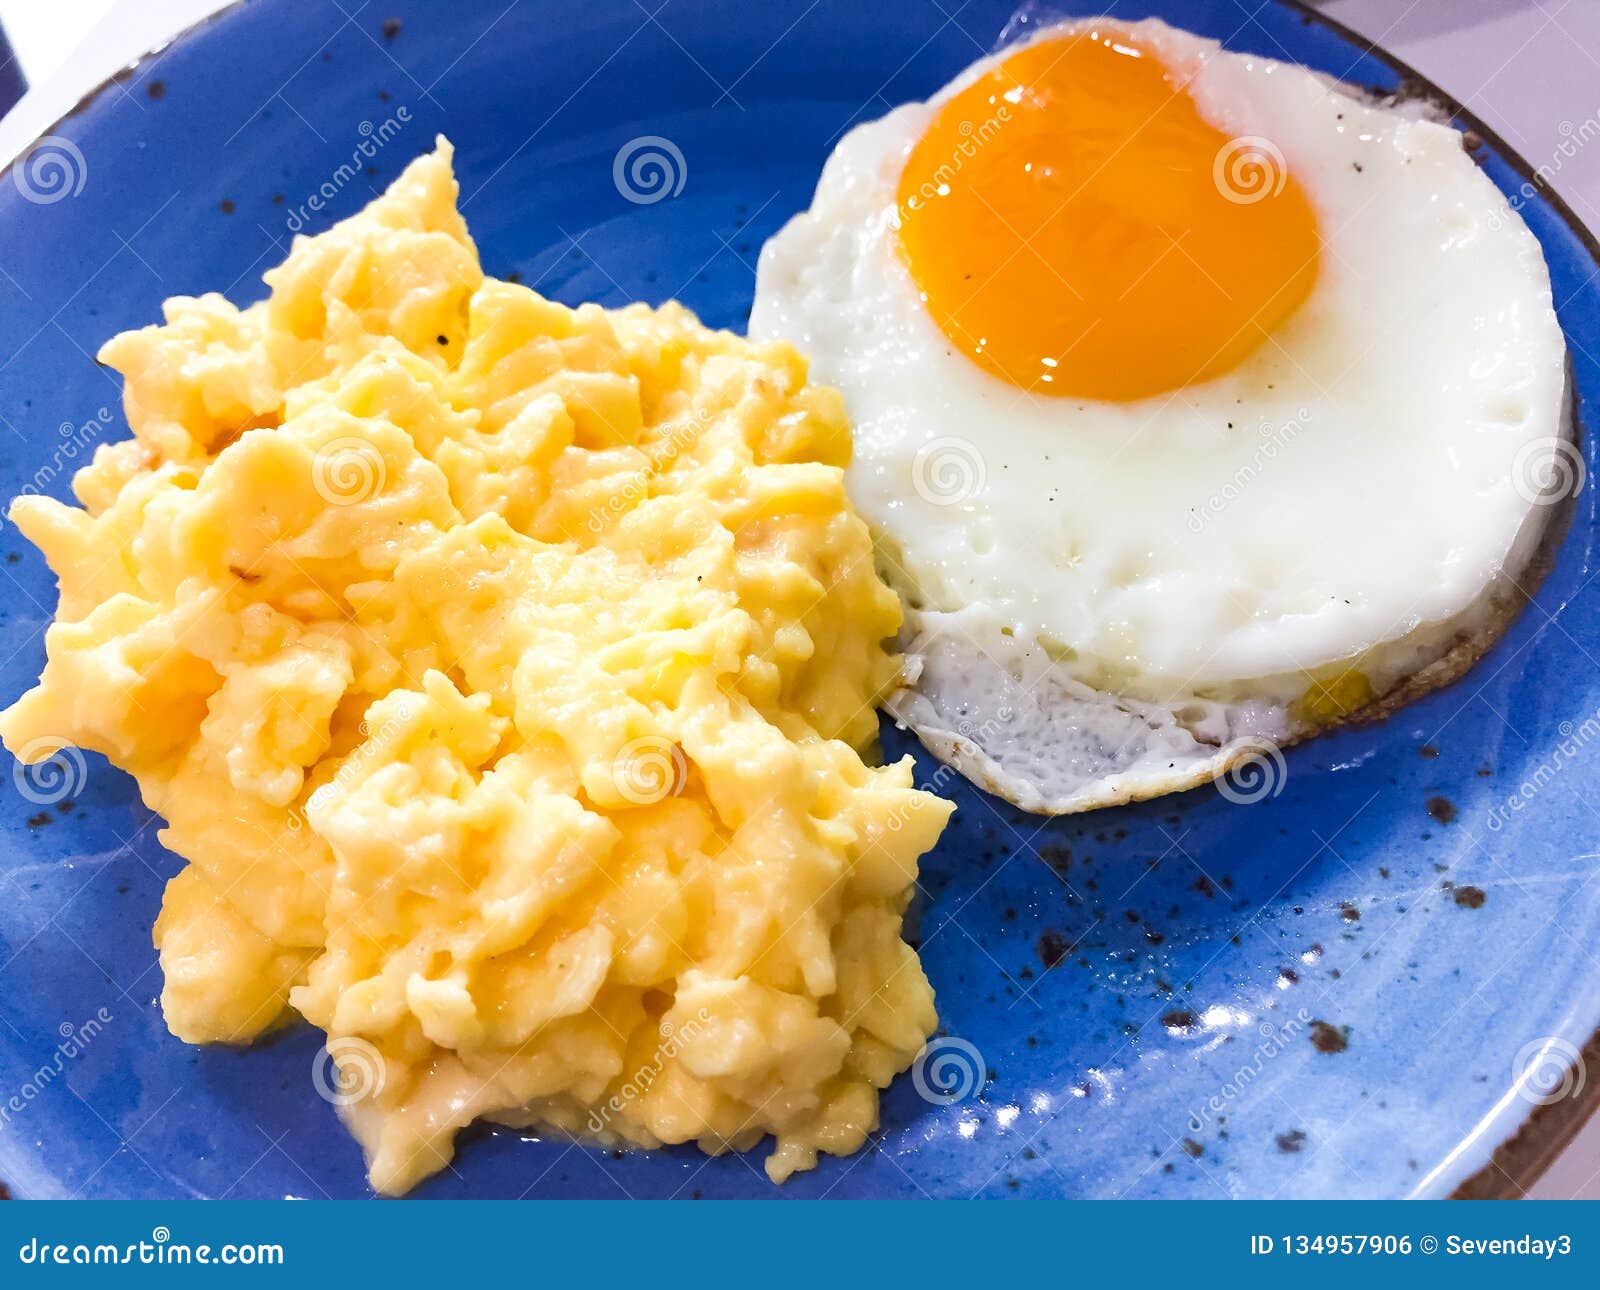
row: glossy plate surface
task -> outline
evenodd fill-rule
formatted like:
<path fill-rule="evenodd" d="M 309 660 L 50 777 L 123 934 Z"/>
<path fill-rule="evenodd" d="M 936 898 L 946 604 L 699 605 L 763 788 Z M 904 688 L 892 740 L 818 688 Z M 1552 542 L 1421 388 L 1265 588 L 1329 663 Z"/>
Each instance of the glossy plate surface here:
<path fill-rule="evenodd" d="M 984 1086 L 956 1103 L 931 1105 L 904 1079 L 885 1096 L 882 1131 L 868 1151 L 772 1189 L 754 1156 L 707 1160 L 691 1149 L 626 1155 L 477 1129 L 463 1136 L 455 1166 L 420 1189 L 422 1196 L 1389 1196 L 1449 1194 L 1531 1115 L 1565 1127 L 1586 1107 L 1567 1062 L 1600 1025 L 1600 886 L 1595 880 L 1600 793 L 1600 595 L 1589 581 L 1595 510 L 1586 492 L 1539 598 L 1469 677 L 1378 727 L 1337 734 L 1290 752 L 1282 791 L 1248 807 L 1206 791 L 1066 821 L 1032 819 L 960 785 L 957 822 L 926 863 L 920 941 L 947 1031 L 979 1052 Z M 90 357 L 112 332 L 154 321 L 163 297 L 218 288 L 245 302 L 298 228 L 316 230 L 357 209 L 444 129 L 457 144 L 465 212 L 487 268 L 566 302 L 682 299 L 713 325 L 743 327 L 760 244 L 808 200 L 824 155 L 845 127 L 930 91 L 993 46 L 1011 14 L 1009 4 L 807 4 L 455 3 L 396 0 L 352 17 L 322 0 L 247 0 L 110 85 L 55 129 L 59 176 L 14 170 L 0 186 L 0 494 L 34 486 L 59 496 L 96 441 L 124 436 L 117 380 Z M 310 1083 L 317 1038 L 303 1026 L 250 1051 L 192 1050 L 165 1033 L 149 931 L 174 860 L 128 779 L 95 756 L 28 801 L 5 756 L 0 877 L 0 1174 L 18 1195 L 308 1197 L 367 1195 L 360 1153 Z M 1384 90 L 1398 74 L 1379 54 L 1286 3 L 1112 4 Z M 1491 141 L 1480 158 L 1543 242 L 1585 412 L 1600 389 L 1600 297 L 1593 246 Z M 0 531 L 0 698 L 10 702 L 37 675 L 55 590 L 41 559 L 8 527 Z M 681 192 L 650 204 L 625 201 L 612 177 L 619 148 L 646 134 L 671 140 L 687 167 Z M 915 745 L 888 729 L 890 754 Z"/>

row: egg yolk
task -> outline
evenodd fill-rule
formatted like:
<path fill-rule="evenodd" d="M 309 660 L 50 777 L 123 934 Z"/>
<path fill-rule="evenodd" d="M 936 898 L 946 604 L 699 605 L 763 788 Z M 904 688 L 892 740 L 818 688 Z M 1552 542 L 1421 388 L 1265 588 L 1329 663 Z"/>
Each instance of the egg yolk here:
<path fill-rule="evenodd" d="M 1024 390 L 1055 395 L 1131 401 L 1211 378 L 1237 365 L 1304 301 L 1318 276 L 1319 238 L 1313 209 L 1274 145 L 1263 137 L 1231 138 L 1203 119 L 1193 99 L 1153 54 L 1128 33 L 1099 29 L 1026 45 L 944 103 L 910 154 L 898 190 L 901 248 L 921 295 L 945 336 L 984 368 Z"/>

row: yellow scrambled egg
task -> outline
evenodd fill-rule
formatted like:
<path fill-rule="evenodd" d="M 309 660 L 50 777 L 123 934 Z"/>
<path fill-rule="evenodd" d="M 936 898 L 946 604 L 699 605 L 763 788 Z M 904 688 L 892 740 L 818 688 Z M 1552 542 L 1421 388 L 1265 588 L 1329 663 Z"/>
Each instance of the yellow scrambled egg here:
<path fill-rule="evenodd" d="M 217 294 L 167 301 L 164 324 L 113 338 L 100 357 L 123 374 L 132 440 L 104 447 L 74 481 L 82 509 L 27 496 L 11 512 L 60 577 L 60 605 L 41 682 L 0 717 L 5 745 L 33 757 L 70 740 L 130 770 L 186 867 L 169 883 L 157 927 L 168 1027 L 185 1041 L 244 1043 L 297 1014 L 326 1030 L 338 1069 L 324 1091 L 344 1106 L 380 1191 L 402 1191 L 450 1160 L 454 1132 L 480 1116 L 646 1145 L 695 1141 L 712 1153 L 777 1140 L 766 1169 L 774 1179 L 859 1147 L 876 1124 L 878 1091 L 909 1064 L 936 1024 L 931 990 L 901 928 L 919 857 L 938 837 L 951 807 L 912 786 L 911 765 L 869 766 L 877 698 L 895 682 L 899 603 L 874 573 L 868 533 L 843 491 L 850 436 L 839 396 L 810 384 L 796 352 L 705 329 L 682 307 L 571 310 L 483 273 L 457 206 L 449 145 L 442 142 L 359 215 L 293 247 L 264 301 L 241 311 Z"/>

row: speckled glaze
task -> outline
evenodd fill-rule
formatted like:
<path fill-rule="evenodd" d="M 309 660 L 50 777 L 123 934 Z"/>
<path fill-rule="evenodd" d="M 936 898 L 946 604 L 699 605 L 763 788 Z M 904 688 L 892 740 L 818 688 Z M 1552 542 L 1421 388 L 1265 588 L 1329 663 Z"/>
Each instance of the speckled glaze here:
<path fill-rule="evenodd" d="M 773 1189 L 753 1156 L 708 1160 L 692 1149 L 623 1154 L 475 1128 L 421 1196 L 1390 1196 L 1450 1194 L 1534 1112 L 1577 1120 L 1585 1095 L 1562 1061 L 1600 1026 L 1600 882 L 1595 882 L 1600 740 L 1585 723 L 1600 707 L 1592 495 L 1583 494 L 1539 598 L 1467 679 L 1376 727 L 1346 731 L 1291 751 L 1281 793 L 1242 807 L 1209 790 L 1070 820 L 1029 818 L 944 775 L 960 811 L 925 868 L 918 937 L 947 1033 L 977 1049 L 982 1087 L 948 1105 L 924 1100 L 907 1078 L 889 1090 L 872 1147 Z M 743 326 L 760 243 L 807 200 L 829 145 L 848 124 L 930 91 L 994 44 L 1011 6 L 974 0 L 951 21 L 934 5 L 712 3 L 667 7 L 653 20 L 629 0 L 565 5 L 394 1 L 351 20 L 321 0 L 248 0 L 141 65 L 56 127 L 85 158 L 83 190 L 46 205 L 27 201 L 8 177 L 0 194 L 0 490 L 65 493 L 83 424 L 102 418 L 121 437 L 118 383 L 89 357 L 112 332 L 154 320 L 163 297 L 221 287 L 239 301 L 260 295 L 259 271 L 281 258 L 297 218 L 313 230 L 354 211 L 443 129 L 455 140 L 466 213 L 488 269 L 567 302 L 683 299 L 713 325 Z M 310 1082 L 317 1037 L 302 1026 L 246 1051 L 190 1049 L 165 1033 L 150 928 L 174 860 L 129 779 L 90 756 L 64 801 L 29 802 L 6 783 L 0 889 L 0 1175 L 18 1195 L 275 1197 L 367 1195 L 360 1154 Z M 1389 90 L 1398 74 L 1365 47 L 1288 4 L 1175 2 L 1108 6 L 1126 16 L 1158 15 L 1226 42 Z M 1547 253 L 1585 412 L 1600 387 L 1600 296 L 1593 248 L 1560 208 L 1537 195 L 1517 200 Z M 55 591 L 42 561 L 9 527 L 0 531 L 0 699 L 11 700 L 36 676 Z M 647 133 L 672 139 L 688 163 L 682 193 L 651 205 L 625 202 L 611 180 L 618 147 Z M 403 107 L 410 120 L 312 213 L 304 203 Z M 1524 175 L 1490 140 L 1479 158 L 1508 194 Z M 916 751 L 924 781 L 937 769 L 904 735 L 885 729 L 887 752 Z"/>

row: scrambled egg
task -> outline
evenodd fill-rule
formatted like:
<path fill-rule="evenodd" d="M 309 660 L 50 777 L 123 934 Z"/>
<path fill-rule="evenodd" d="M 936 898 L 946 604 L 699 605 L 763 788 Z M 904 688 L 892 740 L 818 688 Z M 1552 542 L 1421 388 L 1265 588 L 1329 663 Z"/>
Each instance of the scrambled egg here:
<path fill-rule="evenodd" d="M 41 681 L 0 717 L 0 737 L 27 757 L 73 741 L 131 771 L 186 867 L 169 883 L 157 927 L 168 1027 L 186 1042 L 244 1043 L 297 1014 L 326 1030 L 338 1071 L 328 1088 L 367 1151 L 374 1187 L 398 1193 L 449 1161 L 454 1132 L 480 1116 L 648 1146 L 694 1141 L 709 1152 L 746 1149 L 773 1135 L 772 1179 L 857 1148 L 876 1126 L 878 1091 L 908 1065 L 936 1024 L 931 990 L 901 927 L 920 855 L 935 842 L 952 808 L 912 785 L 911 763 L 870 767 L 875 702 L 897 681 L 898 600 L 874 573 L 868 533 L 845 497 L 849 428 L 837 393 L 809 385 L 798 353 L 705 329 L 682 307 L 571 310 L 484 274 L 456 204 L 449 144 L 443 141 L 364 211 L 314 239 L 297 238 L 265 301 L 241 311 L 217 294 L 167 301 L 164 324 L 114 337 L 100 357 L 123 374 L 132 440 L 103 447 L 74 482 L 83 509 L 25 496 L 11 514 L 60 577 L 60 604 Z"/>

